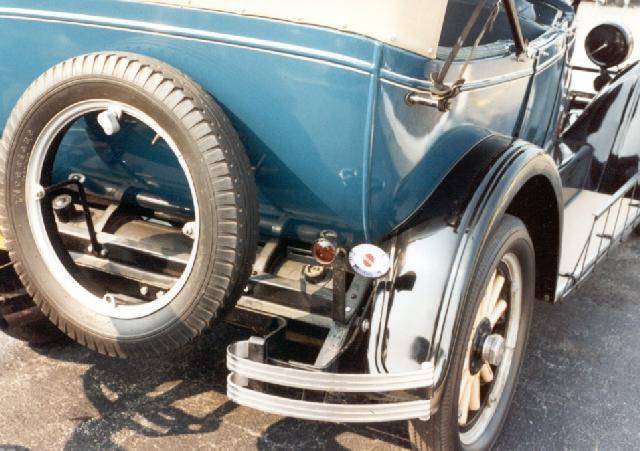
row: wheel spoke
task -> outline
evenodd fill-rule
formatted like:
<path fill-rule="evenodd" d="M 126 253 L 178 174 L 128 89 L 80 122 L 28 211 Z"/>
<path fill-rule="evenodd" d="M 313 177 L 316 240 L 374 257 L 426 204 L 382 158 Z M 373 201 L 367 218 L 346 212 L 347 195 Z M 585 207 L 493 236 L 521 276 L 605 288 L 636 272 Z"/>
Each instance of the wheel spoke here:
<path fill-rule="evenodd" d="M 463 374 L 461 385 L 459 402 L 458 421 L 460 425 L 466 425 L 468 417 L 469 406 L 471 399 L 471 387 L 472 377 L 468 371 Z"/>
<path fill-rule="evenodd" d="M 469 409 L 473 411 L 476 411 L 480 409 L 481 402 L 480 399 L 480 376 L 481 375 L 477 374 L 472 377 L 470 398 Z"/>
<path fill-rule="evenodd" d="M 493 312 L 500 296 L 503 287 L 505 282 L 505 278 L 501 275 L 498 274 L 495 279 L 495 280 L 489 302 L 487 306 L 486 314 L 489 315 Z"/>
<path fill-rule="evenodd" d="M 489 307 L 491 300 L 491 296 L 497 273 L 497 271 L 495 271 L 490 279 L 488 283 L 482 300 L 478 312 L 478 318 L 482 319 L 481 318 L 485 316 L 489 313 Z M 479 319 L 476 320 L 479 321 Z"/>
<path fill-rule="evenodd" d="M 494 328 L 499 319 L 503 316 L 508 306 L 507 302 L 501 299 L 497 303 L 490 314 L 489 319 L 491 323 L 492 328 Z"/>
<path fill-rule="evenodd" d="M 493 371 L 491 367 L 488 363 L 485 363 L 482 367 L 479 373 L 482 379 L 485 383 L 489 383 L 493 381 L 494 375 Z"/>
<path fill-rule="evenodd" d="M 488 278 L 487 285 L 479 297 L 476 316 L 469 325 L 471 334 L 466 352 L 460 383 L 460 395 L 458 401 L 458 421 L 460 437 L 463 443 L 476 443 L 479 436 L 487 427 L 495 414 L 496 407 L 505 390 L 505 377 L 511 369 L 511 353 L 504 353 L 504 361 L 500 361 L 497 354 L 503 345 L 499 338 L 506 339 L 517 332 L 520 315 L 520 295 L 518 290 L 521 283 L 521 268 L 515 255 L 508 253 L 502 257 L 499 265 Z M 495 334 L 500 334 L 487 341 L 488 337 Z M 491 366 L 490 361 L 501 365 Z M 499 322 L 501 326 L 495 330 Z"/>

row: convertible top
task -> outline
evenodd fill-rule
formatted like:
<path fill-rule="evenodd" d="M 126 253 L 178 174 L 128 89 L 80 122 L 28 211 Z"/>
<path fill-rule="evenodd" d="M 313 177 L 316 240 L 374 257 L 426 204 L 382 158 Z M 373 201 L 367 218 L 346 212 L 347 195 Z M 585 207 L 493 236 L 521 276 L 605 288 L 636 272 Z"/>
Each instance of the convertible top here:
<path fill-rule="evenodd" d="M 259 0 L 139 0 L 144 3 L 155 3 L 181 7 L 197 8 L 286 21 L 290 22 L 320 26 L 367 36 L 400 48 L 431 58 L 435 59 L 448 0 L 321 0 L 273 0 L 269 1 Z"/>

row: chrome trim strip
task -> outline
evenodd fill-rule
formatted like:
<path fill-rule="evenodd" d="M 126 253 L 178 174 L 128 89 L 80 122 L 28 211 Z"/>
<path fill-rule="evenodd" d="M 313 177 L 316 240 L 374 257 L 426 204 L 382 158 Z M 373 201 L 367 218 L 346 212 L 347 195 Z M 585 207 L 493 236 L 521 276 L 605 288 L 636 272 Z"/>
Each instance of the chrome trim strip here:
<path fill-rule="evenodd" d="M 283 367 L 255 362 L 248 359 L 248 341 L 240 341 L 229 346 L 227 350 L 227 366 L 230 371 L 246 378 L 283 386 L 329 392 L 346 393 L 386 392 L 391 391 L 430 387 L 433 383 L 433 368 L 430 364 L 426 364 L 424 369 L 416 371 L 402 373 L 374 374 L 344 374 L 325 372 L 316 372 L 292 368 Z"/>
<path fill-rule="evenodd" d="M 443 25 L 448 0 L 405 0 L 398 2 L 383 0 L 351 0 L 347 2 L 340 0 L 279 0 L 275 1 L 253 0 L 236 1 L 222 0 L 124 0 L 137 3 L 150 3 L 160 6 L 222 13 L 306 25 L 334 30 L 367 37 L 428 58 L 435 58 L 438 43 Z"/>
<path fill-rule="evenodd" d="M 517 80 L 525 77 L 532 76 L 535 71 L 531 68 L 483 79 L 467 82 L 461 86 L 461 92 L 465 92 L 483 89 L 490 87 Z M 380 82 L 391 85 L 415 92 L 427 92 L 433 87 L 432 83 L 425 80 L 413 79 L 409 77 L 399 76 L 388 71 L 384 71 L 387 77 L 391 76 L 394 78 L 387 78 L 381 77 Z M 400 81 L 392 79 L 397 77 Z"/>
<path fill-rule="evenodd" d="M 547 30 L 541 35 L 536 38 L 529 43 L 529 48 L 533 51 L 537 51 L 553 45 L 564 31 L 560 28 L 556 27 L 552 27 Z"/>
<path fill-rule="evenodd" d="M 382 68 L 380 71 L 380 82 L 386 83 L 409 89 L 420 90 L 427 90 L 432 87 L 432 83 L 426 79 L 420 79 L 398 73 L 386 68 Z"/>
<path fill-rule="evenodd" d="M 482 89 L 503 83 L 517 80 L 544 71 L 564 56 L 564 52 L 558 52 L 558 54 L 553 56 L 535 69 L 532 67 L 530 68 L 482 79 L 469 81 L 462 86 L 461 91 L 470 91 Z M 381 69 L 381 82 L 414 91 L 428 91 L 432 88 L 432 84 L 429 80 L 415 78 L 397 73 L 389 69 Z M 556 43 L 559 33 L 557 29 L 551 29 L 530 44 L 529 52 L 533 54 L 528 58 L 536 58 L 536 53 Z M 502 57 L 491 57 L 498 60 Z"/>
<path fill-rule="evenodd" d="M 510 72 L 507 74 L 499 75 L 481 80 L 473 81 L 463 84 L 460 90 L 463 92 L 481 89 L 504 83 L 513 81 L 530 76 L 534 74 L 533 68 Z"/>
<path fill-rule="evenodd" d="M 422 400 L 381 404 L 335 404 L 304 401 L 280 397 L 263 393 L 247 388 L 242 378 L 232 373 L 227 377 L 227 394 L 230 399 L 238 404 L 275 414 L 309 420 L 343 423 L 363 423 L 397 421 L 417 418 L 428 419 L 431 411 L 431 402 L 427 400 Z"/>

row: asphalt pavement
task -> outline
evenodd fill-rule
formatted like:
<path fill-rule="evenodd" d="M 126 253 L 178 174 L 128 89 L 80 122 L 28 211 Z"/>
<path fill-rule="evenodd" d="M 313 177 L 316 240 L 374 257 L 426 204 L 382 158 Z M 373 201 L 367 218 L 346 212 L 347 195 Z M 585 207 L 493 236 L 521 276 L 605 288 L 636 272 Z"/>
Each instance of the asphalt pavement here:
<path fill-rule="evenodd" d="M 404 424 L 354 426 L 325 424 L 288 419 L 236 406 L 225 398 L 224 349 L 226 345 L 245 336 L 243 332 L 223 324 L 195 345 L 178 355 L 138 362 L 123 361 L 100 356 L 70 342 L 44 348 L 34 348 L 0 335 L 0 448 L 13 446 L 34 449 L 212 449 L 400 449 L 409 447 Z M 527 356 L 511 412 L 498 446 L 499 450 L 554 450 L 558 449 L 609 450 L 637 449 L 640 442 L 640 380 L 637 375 L 640 358 L 640 239 L 634 238 L 614 251 L 610 260 L 576 293 L 559 305 L 537 304 Z"/>
<path fill-rule="evenodd" d="M 33 348 L 0 334 L 0 449 L 229 449 L 239 450 L 250 449 L 403 449 L 409 447 L 404 424 L 349 426 L 300 421 L 259 412 L 234 405 L 225 396 L 225 345 L 246 336 L 243 332 L 226 325 L 222 325 L 187 350 L 165 358 L 134 362 L 123 361 L 100 356 L 68 341 L 44 348 Z M 581 289 L 559 305 L 536 304 L 533 327 L 526 360 L 511 412 L 497 448 L 501 450 L 628 450 L 640 448 L 640 279 L 640 239 L 635 238 L 614 251 L 611 257 Z M 596 10 L 587 3 L 588 14 L 582 18 L 584 24 L 622 11 L 609 8 Z M 625 18 L 640 27 L 638 9 L 625 14 Z"/>

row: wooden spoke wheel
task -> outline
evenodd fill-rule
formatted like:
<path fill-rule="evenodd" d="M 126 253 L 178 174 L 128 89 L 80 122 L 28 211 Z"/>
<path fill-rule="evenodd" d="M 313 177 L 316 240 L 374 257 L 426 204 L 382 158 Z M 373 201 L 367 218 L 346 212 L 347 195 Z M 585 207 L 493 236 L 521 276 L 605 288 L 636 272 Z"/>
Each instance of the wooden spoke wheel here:
<path fill-rule="evenodd" d="M 497 438 L 506 418 L 514 392 L 520 367 L 523 359 L 532 315 L 535 281 L 535 255 L 532 241 L 524 224 L 516 217 L 506 215 L 488 238 L 475 267 L 460 316 L 455 343 L 448 357 L 451 361 L 442 391 L 439 408 L 429 421 L 412 420 L 409 425 L 410 437 L 415 448 L 425 450 L 445 450 L 456 449 L 473 450 L 490 449 Z"/>

